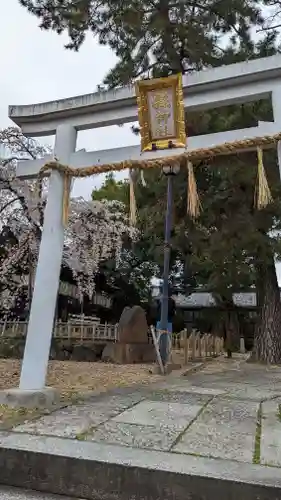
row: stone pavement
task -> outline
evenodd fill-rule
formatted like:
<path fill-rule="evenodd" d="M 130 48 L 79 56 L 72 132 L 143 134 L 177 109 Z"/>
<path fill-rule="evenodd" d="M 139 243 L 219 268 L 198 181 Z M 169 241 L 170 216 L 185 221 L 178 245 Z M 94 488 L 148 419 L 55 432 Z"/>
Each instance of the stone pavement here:
<path fill-rule="evenodd" d="M 113 444 L 124 446 L 191 455 L 236 460 L 241 462 L 256 463 L 281 467 L 281 368 L 269 368 L 246 363 L 243 357 L 231 361 L 223 359 L 209 364 L 201 371 L 179 378 L 176 373 L 161 382 L 145 388 L 134 390 L 121 390 L 95 397 L 81 405 L 67 407 L 35 421 L 24 424 L 15 428 L 13 432 L 51 436 Z"/>
<path fill-rule="evenodd" d="M 26 449 L 30 446 L 42 453 L 59 443 L 60 449 L 59 454 L 63 454 L 66 447 L 78 456 L 84 452 L 87 457 L 94 453 L 121 457 L 129 463 L 132 456 L 137 457 L 136 451 L 142 452 L 147 461 L 163 463 L 168 460 L 183 467 L 199 468 L 197 457 L 205 458 L 202 464 L 208 463 L 214 470 L 221 468 L 225 477 L 234 474 L 247 476 L 246 464 L 251 464 L 249 476 L 259 479 L 258 468 L 272 484 L 281 488 L 281 443 L 281 367 L 273 367 L 259 366 L 245 362 L 245 357 L 237 355 L 233 360 L 221 359 L 212 361 L 200 370 L 180 378 L 176 372 L 157 383 L 146 387 L 117 390 L 91 398 L 80 405 L 67 407 L 35 420 L 16 427 L 9 433 L 0 433 L 0 445 Z"/>

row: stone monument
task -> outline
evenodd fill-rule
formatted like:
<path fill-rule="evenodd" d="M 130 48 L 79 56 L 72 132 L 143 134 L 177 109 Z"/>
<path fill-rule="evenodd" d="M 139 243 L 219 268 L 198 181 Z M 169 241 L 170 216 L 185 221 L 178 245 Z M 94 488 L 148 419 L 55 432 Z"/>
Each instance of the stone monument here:
<path fill-rule="evenodd" d="M 135 306 L 131 307 L 125 307 L 121 315 L 118 327 L 118 339 L 116 343 L 107 345 L 103 353 L 103 360 L 123 364 L 143 363 L 154 362 L 156 358 L 155 348 L 153 344 L 149 343 L 148 334 L 148 326 L 146 318 L 146 314 L 143 308 L 139 306 Z"/>
<path fill-rule="evenodd" d="M 147 343 L 148 338 L 147 334 L 148 330 L 148 326 L 144 309 L 139 306 L 135 306 L 131 307 L 125 307 L 122 313 L 119 321 L 118 330 L 118 342 L 123 343 Z"/>

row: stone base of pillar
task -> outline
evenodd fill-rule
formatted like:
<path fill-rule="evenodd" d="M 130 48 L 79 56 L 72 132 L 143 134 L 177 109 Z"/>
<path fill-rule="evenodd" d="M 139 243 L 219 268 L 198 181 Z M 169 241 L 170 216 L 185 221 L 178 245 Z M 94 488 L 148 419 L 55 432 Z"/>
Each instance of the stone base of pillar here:
<path fill-rule="evenodd" d="M 16 408 L 22 407 L 27 408 L 48 408 L 60 401 L 60 397 L 59 392 L 55 389 L 50 387 L 46 387 L 38 390 L 24 390 L 17 388 L 9 389 L 0 391 L 0 404 L 5 405 Z"/>
<path fill-rule="evenodd" d="M 102 360 L 108 362 L 112 362 L 118 364 L 150 363 L 154 362 L 156 357 L 154 344 L 142 343 L 118 343 L 108 343 L 103 352 L 102 356 Z"/>

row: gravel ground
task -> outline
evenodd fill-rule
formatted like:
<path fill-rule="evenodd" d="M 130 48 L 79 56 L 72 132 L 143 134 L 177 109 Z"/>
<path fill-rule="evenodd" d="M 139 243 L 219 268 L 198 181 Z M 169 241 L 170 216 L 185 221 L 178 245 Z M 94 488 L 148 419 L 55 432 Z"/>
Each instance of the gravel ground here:
<path fill-rule="evenodd" d="M 83 392 L 100 390 L 104 391 L 118 387 L 122 387 L 135 384 L 147 384 L 153 381 L 158 380 L 159 376 L 150 374 L 151 365 L 116 365 L 108 363 L 95 363 L 68 361 L 49 361 L 47 385 L 58 389 L 63 393 Z M 0 359 L 0 389 L 8 389 L 11 387 L 17 387 L 19 382 L 20 370 L 20 361 L 11 359 Z"/>
<path fill-rule="evenodd" d="M 98 362 L 50 361 L 48 369 L 47 385 L 59 389 L 62 401 L 72 403 L 78 397 L 92 391 L 104 392 L 114 388 L 136 385 L 143 385 L 158 381 L 162 376 L 149 374 L 152 365 L 117 365 Z M 20 369 L 20 361 L 8 359 L 0 359 L 0 390 L 17 387 L 19 383 Z M 36 417 L 39 410 L 25 410 L 21 408 L 17 410 L 9 408 L 4 405 L 0 405 L 0 430 L 23 420 Z"/>
<path fill-rule="evenodd" d="M 148 372 L 152 365 L 118 365 L 96 362 L 49 361 L 47 385 L 59 389 L 63 394 L 74 393 L 81 393 L 91 391 L 105 391 L 117 387 L 127 386 L 137 384 L 146 384 L 159 379 L 159 375 L 152 375 Z M 17 386 L 19 382 L 20 370 L 20 361 L 7 359 L 7 360 L 0 359 L 0 389 L 5 389 Z"/>

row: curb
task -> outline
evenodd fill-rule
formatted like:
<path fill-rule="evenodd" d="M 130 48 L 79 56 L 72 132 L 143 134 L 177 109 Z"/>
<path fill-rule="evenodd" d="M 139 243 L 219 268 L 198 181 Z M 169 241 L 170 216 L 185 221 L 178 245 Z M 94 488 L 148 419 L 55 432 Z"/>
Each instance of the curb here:
<path fill-rule="evenodd" d="M 281 497 L 281 482 L 280 469 L 236 462 L 170 453 L 131 448 L 122 446 L 38 436 L 12 434 L 0 437 L 0 483 L 4 485 L 88 500 L 175 500 L 217 500 L 217 498 L 247 500 L 275 500 Z"/>

